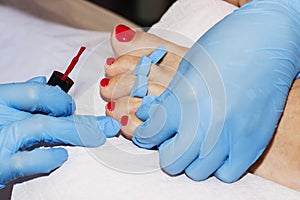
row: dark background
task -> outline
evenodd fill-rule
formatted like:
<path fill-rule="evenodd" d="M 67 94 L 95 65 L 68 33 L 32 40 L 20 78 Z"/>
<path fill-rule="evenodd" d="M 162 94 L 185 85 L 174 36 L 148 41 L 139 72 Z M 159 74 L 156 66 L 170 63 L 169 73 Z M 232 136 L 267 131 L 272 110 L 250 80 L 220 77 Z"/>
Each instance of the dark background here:
<path fill-rule="evenodd" d="M 150 26 L 159 20 L 162 15 L 176 0 L 88 0 L 90 1 L 101 6 L 102 7 L 114 12 L 130 20 L 143 27 L 148 27 Z"/>

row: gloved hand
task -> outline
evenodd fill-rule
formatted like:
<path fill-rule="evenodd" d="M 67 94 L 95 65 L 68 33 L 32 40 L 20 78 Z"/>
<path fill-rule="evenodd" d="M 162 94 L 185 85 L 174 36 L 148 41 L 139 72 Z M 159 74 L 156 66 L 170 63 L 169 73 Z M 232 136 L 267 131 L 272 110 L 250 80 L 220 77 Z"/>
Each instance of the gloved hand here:
<path fill-rule="evenodd" d="M 254 0 L 223 19 L 198 40 L 184 57 L 174 78 L 165 92 L 154 100 L 143 104 L 135 114 L 144 121 L 135 131 L 133 141 L 138 145 L 145 148 L 158 147 L 161 166 L 166 172 L 173 175 L 185 172 L 187 176 L 195 180 L 204 180 L 213 174 L 222 181 L 229 182 L 236 181 L 258 158 L 262 153 L 272 137 L 279 119 L 283 111 L 287 95 L 292 83 L 300 69 L 300 0 Z"/>
<path fill-rule="evenodd" d="M 75 104 L 71 97 L 60 89 L 58 86 L 54 87 L 46 85 L 46 79 L 43 77 L 38 77 L 27 82 L 21 83 L 4 84 L 0 85 L 0 182 L 0 188 L 3 188 L 10 181 L 20 177 L 40 173 L 46 173 L 62 165 L 67 159 L 68 155 L 66 150 L 62 148 L 36 148 L 30 151 L 27 149 L 42 142 L 50 144 L 65 144 L 89 147 L 95 147 L 99 146 L 105 142 L 106 137 L 111 137 L 118 133 L 120 126 L 118 122 L 108 117 L 102 117 L 71 115 L 75 110 Z"/>

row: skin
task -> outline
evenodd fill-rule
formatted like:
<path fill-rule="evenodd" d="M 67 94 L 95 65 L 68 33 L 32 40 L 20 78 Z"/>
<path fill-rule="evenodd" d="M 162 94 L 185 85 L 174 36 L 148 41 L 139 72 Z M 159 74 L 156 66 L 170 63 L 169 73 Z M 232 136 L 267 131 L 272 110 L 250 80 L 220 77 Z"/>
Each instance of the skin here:
<path fill-rule="evenodd" d="M 247 3 L 248 2 L 252 1 L 250 0 L 224 0 L 227 2 L 239 7 Z"/>
<path fill-rule="evenodd" d="M 251 167 L 249 171 L 257 175 L 281 184 L 293 189 L 300 191 L 300 159 L 299 155 L 300 149 L 300 118 L 297 116 L 300 116 L 300 79 L 297 79 L 294 83 L 290 91 L 284 112 L 278 125 L 278 127 L 272 140 L 264 153 L 256 163 Z"/>
<path fill-rule="evenodd" d="M 141 121 L 134 114 L 141 104 L 142 99 L 128 96 L 134 82 L 135 78 L 131 73 L 142 55 L 149 55 L 157 45 L 163 44 L 167 48 L 168 52 L 162 61 L 159 67 L 152 64 L 149 76 L 149 87 L 148 94 L 153 94 L 160 95 L 166 88 L 173 77 L 180 61 L 188 49 L 162 39 L 154 35 L 143 32 L 137 32 L 131 42 L 119 42 L 112 31 L 111 43 L 116 56 L 114 63 L 105 67 L 107 77 L 111 78 L 107 87 L 100 87 L 100 93 L 103 98 L 108 101 L 112 101 L 116 104 L 113 112 L 106 107 L 106 114 L 116 119 L 121 121 L 123 116 L 128 116 L 128 123 L 122 127 L 121 132 L 126 138 L 131 139 L 135 128 L 140 125 Z M 272 140 L 261 157 L 248 171 L 252 173 L 290 188 L 296 190 L 300 191 L 300 159 L 299 155 L 300 151 L 300 120 L 300 104 L 300 79 L 296 79 L 290 91 L 287 101 L 286 106 Z M 228 0 L 229 2 L 239 6 L 250 1 L 242 0 L 238 1 Z"/>

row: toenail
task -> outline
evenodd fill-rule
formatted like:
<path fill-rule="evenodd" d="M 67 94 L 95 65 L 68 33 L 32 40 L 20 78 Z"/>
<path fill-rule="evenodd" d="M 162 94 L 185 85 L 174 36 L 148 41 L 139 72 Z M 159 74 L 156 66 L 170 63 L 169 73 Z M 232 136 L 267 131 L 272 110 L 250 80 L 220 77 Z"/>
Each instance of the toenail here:
<path fill-rule="evenodd" d="M 114 63 L 115 59 L 113 58 L 107 58 L 106 63 L 108 65 L 112 65 Z"/>
<path fill-rule="evenodd" d="M 108 78 L 104 78 L 100 81 L 100 85 L 103 87 L 106 87 L 109 83 L 109 79 Z"/>
<path fill-rule="evenodd" d="M 107 103 L 107 106 L 106 106 L 109 111 L 113 111 L 115 107 L 115 102 L 111 101 Z"/>
<path fill-rule="evenodd" d="M 122 126 L 126 126 L 128 122 L 128 116 L 124 115 L 126 116 L 122 116 L 120 122 Z"/>
<path fill-rule="evenodd" d="M 115 35 L 118 41 L 123 42 L 128 42 L 132 40 L 135 35 L 135 31 L 134 31 L 128 27 L 124 25 L 121 24 L 119 25 L 115 28 Z"/>

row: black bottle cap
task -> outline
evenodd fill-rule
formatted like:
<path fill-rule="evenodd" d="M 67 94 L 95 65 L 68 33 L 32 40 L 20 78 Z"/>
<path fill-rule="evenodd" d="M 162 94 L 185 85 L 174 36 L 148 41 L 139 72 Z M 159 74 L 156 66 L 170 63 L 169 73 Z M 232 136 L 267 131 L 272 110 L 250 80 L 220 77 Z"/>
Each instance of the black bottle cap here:
<path fill-rule="evenodd" d="M 54 71 L 51 76 L 47 83 L 49 85 L 55 86 L 58 85 L 61 89 L 67 93 L 70 89 L 74 83 L 73 80 L 68 77 L 67 76 L 65 80 L 62 79 L 63 75 L 62 73 L 58 71 Z"/>

